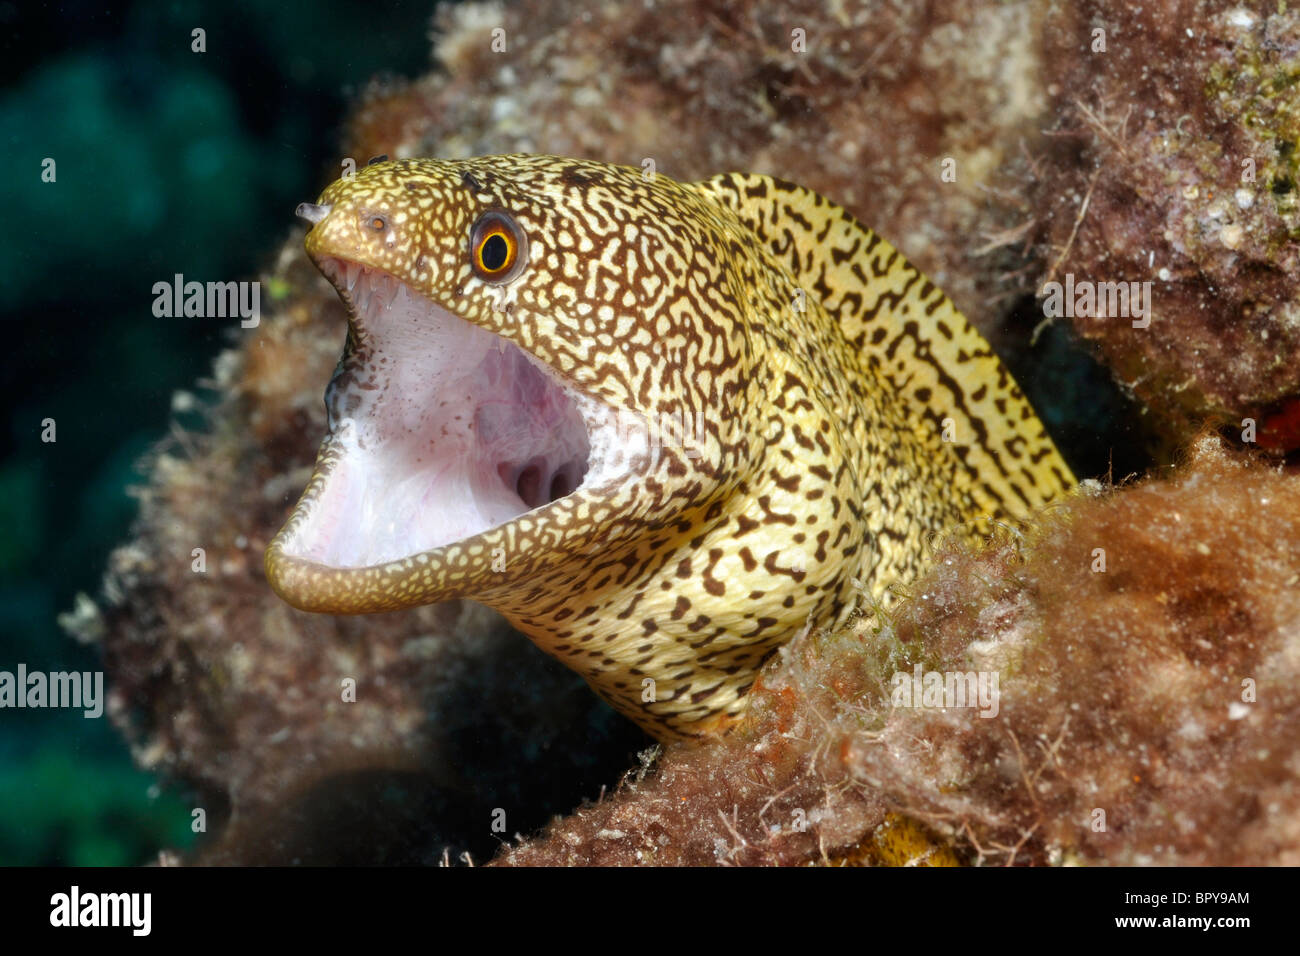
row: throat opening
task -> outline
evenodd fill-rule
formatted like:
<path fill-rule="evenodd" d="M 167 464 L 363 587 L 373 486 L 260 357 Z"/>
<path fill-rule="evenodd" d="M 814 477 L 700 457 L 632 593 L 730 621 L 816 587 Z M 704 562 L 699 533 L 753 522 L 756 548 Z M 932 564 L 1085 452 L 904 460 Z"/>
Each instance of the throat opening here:
<path fill-rule="evenodd" d="M 582 486 L 592 463 L 592 440 L 574 394 L 553 371 L 509 341 L 457 317 L 386 274 L 327 259 L 321 267 L 353 306 L 358 345 L 341 362 L 325 395 L 330 427 L 319 494 L 301 504 L 301 518 L 283 545 L 288 554 L 331 567 L 367 567 L 435 549 L 493 528 L 566 496 Z"/>

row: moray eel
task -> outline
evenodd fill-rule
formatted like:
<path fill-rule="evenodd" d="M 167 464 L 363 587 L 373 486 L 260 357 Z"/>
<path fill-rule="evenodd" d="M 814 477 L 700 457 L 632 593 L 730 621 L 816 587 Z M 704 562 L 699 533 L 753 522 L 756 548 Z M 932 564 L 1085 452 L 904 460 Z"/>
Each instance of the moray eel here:
<path fill-rule="evenodd" d="M 860 601 L 890 602 L 889 584 L 911 580 L 926 566 L 928 544 L 938 532 L 978 536 L 988 520 L 1022 516 L 1072 487 L 1072 475 L 1004 365 L 944 294 L 892 247 L 842 208 L 810 190 L 766 176 L 733 173 L 690 184 L 616 165 L 547 156 L 511 155 L 452 161 L 425 159 L 374 162 L 298 209 L 311 223 L 305 251 L 342 297 L 350 317 L 345 351 L 326 393 L 329 429 L 303 497 L 265 554 L 269 583 L 282 598 L 299 609 L 340 614 L 386 611 L 455 598 L 484 602 L 582 676 L 606 700 L 660 740 L 719 733 L 740 718 L 760 667 L 776 648 L 806 627 L 842 625 Z"/>

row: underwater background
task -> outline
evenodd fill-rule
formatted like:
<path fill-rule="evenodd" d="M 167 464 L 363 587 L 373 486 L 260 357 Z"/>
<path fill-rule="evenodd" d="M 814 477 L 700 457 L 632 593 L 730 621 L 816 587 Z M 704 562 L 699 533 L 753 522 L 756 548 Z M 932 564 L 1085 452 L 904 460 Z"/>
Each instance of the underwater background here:
<path fill-rule="evenodd" d="M 520 0 L 508 3 L 128 3 L 0 4 L 3 126 L 4 441 L 0 456 L 0 669 L 103 671 L 116 708 L 97 720 L 73 710 L 0 710 L 0 864 L 432 862 L 770 864 L 868 860 L 891 807 L 921 807 L 970 862 L 1249 863 L 1299 859 L 1300 779 L 1297 771 L 1300 493 L 1292 479 L 1300 447 L 1300 150 L 1300 15 L 1274 3 L 977 0 L 812 2 L 763 0 Z M 1028 533 L 983 549 L 952 549 L 894 613 L 836 635 L 796 632 L 758 691 L 754 731 L 694 749 L 663 749 L 591 695 L 586 683 L 479 606 L 454 602 L 361 619 L 294 613 L 268 589 L 260 559 L 312 460 L 325 423 L 321 395 L 344 336 L 339 299 L 305 258 L 293 208 L 339 176 L 342 158 L 472 155 L 545 152 L 635 166 L 647 158 L 682 182 L 736 169 L 788 178 L 835 200 L 890 239 L 961 307 L 1015 375 L 1087 492 L 1037 517 Z M 1011 654 L 1001 722 L 895 708 L 879 688 L 918 661 L 953 665 L 991 649 Z M 250 335 L 233 319 L 155 317 L 154 284 L 180 274 L 190 281 L 261 280 L 262 325 Z M 1048 312 L 1044 282 L 1078 276 L 1148 285 L 1149 325 Z M 357 675 L 369 693 L 353 707 L 321 710 L 341 674 Z M 1019 767 L 1039 788 L 1006 786 L 1007 739 L 1035 742 Z M 194 544 L 209 546 L 213 574 L 191 574 Z M 817 806 L 816 827 L 771 826 Z M 1101 806 L 1125 825 L 1097 831 L 1090 813 Z M 206 841 L 191 832 L 197 807 L 211 813 Z M 812 40 L 804 51 L 788 41 L 793 23 Z M 488 827 L 500 807 L 509 809 L 509 830 Z"/>
<path fill-rule="evenodd" d="M 214 356 L 229 340 L 229 321 L 153 316 L 151 285 L 178 273 L 199 281 L 251 279 L 293 225 L 292 209 L 337 175 L 338 130 L 346 104 L 372 76 L 414 76 L 428 66 L 430 4 L 349 2 L 219 3 L 149 0 L 133 3 L 0 3 L 1 93 L 0 280 L 5 347 L 0 354 L 4 425 L 0 438 L 0 669 L 96 670 L 99 654 L 72 641 L 56 622 L 81 593 L 97 595 L 110 548 L 124 540 L 137 508 L 127 489 L 144 481 L 136 463 L 169 430 L 173 394 L 209 374 Z M 188 847 L 192 837 L 188 805 L 133 766 L 124 740 L 106 717 L 87 719 L 78 710 L 6 710 L 0 717 L 0 864 L 112 865 L 145 863 L 164 846 Z M 40 440 L 44 419 L 56 420 L 56 442 Z M 191 51 L 195 27 L 206 33 L 206 53 Z M 54 183 L 41 180 L 45 158 L 56 159 Z"/>

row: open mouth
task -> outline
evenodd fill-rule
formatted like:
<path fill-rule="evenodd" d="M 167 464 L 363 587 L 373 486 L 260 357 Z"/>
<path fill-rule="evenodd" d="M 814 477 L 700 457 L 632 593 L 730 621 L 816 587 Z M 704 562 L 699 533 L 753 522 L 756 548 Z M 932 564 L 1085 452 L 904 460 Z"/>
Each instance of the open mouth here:
<path fill-rule="evenodd" d="M 333 568 L 365 568 L 436 549 L 489 530 L 566 496 L 598 477 L 611 477 L 601 454 L 610 410 L 566 385 L 558 374 L 508 340 L 461 319 L 388 274 L 341 259 L 324 258 L 317 263 L 350 306 L 358 334 L 325 393 L 330 425 L 320 491 L 300 504 L 297 519 L 280 545 L 286 555 Z"/>

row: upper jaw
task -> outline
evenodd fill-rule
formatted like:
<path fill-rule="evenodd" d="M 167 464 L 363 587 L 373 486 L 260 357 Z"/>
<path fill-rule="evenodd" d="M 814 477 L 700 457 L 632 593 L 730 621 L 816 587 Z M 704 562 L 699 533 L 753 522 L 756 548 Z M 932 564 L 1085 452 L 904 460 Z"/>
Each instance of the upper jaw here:
<path fill-rule="evenodd" d="M 554 371 L 510 341 L 462 319 L 382 271 L 339 257 L 313 257 L 348 305 L 355 334 L 326 394 L 330 427 L 313 477 L 291 517 L 268 549 L 268 571 L 286 599 L 299 606 L 322 602 L 308 595 L 304 575 L 331 572 L 335 578 L 421 556 L 424 561 L 453 545 L 469 546 L 527 513 L 542 517 L 565 498 L 627 477 L 635 458 L 617 436 L 617 417 L 610 407 L 579 392 Z"/>

